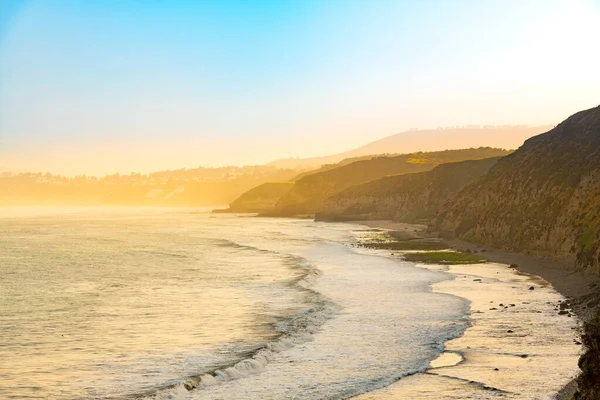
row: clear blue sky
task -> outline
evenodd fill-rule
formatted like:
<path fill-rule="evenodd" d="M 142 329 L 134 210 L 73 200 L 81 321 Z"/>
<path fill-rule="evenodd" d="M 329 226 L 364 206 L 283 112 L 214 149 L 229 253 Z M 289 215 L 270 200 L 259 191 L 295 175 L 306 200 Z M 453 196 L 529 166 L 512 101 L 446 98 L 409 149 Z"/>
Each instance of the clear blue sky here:
<path fill-rule="evenodd" d="M 404 0 L 191 1 L 187 0 L 0 0 L 0 165 L 20 169 L 41 169 L 66 173 L 143 170 L 208 165 L 258 163 L 285 156 L 310 156 L 334 153 L 413 127 L 465 124 L 553 124 L 577 111 L 600 104 L 600 53 L 597 49 L 600 36 L 600 0 Z"/>

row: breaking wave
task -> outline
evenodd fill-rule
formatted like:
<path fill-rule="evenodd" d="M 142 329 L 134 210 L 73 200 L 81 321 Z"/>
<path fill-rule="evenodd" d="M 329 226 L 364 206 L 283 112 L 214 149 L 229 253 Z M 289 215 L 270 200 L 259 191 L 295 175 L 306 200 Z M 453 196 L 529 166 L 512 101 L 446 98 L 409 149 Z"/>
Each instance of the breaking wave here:
<path fill-rule="evenodd" d="M 225 239 L 214 239 L 216 246 L 228 247 L 276 254 L 282 257 L 287 266 L 304 269 L 304 273 L 299 277 L 291 281 L 290 285 L 307 292 L 307 300 L 310 306 L 303 311 L 289 317 L 281 318 L 274 324 L 277 338 L 256 349 L 247 353 L 245 358 L 227 366 L 221 366 L 194 376 L 189 376 L 169 385 L 139 395 L 134 397 L 145 400 L 169 400 L 185 397 L 191 390 L 199 390 L 241 378 L 261 373 L 276 354 L 289 349 L 297 345 L 311 341 L 313 336 L 325 322 L 334 317 L 339 308 L 336 304 L 317 292 L 311 289 L 321 274 L 320 270 L 309 263 L 306 259 L 294 255 L 281 253 L 252 246 L 244 245 Z"/>

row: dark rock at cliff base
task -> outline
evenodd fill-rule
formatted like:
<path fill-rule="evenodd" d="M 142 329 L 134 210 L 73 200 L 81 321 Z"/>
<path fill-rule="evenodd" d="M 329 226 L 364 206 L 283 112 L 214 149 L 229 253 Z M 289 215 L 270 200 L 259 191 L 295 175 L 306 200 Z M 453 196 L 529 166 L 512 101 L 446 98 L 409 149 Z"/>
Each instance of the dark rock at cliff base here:
<path fill-rule="evenodd" d="M 588 302 L 587 305 L 588 308 L 592 308 L 597 307 L 600 303 L 600 299 L 595 299 Z"/>

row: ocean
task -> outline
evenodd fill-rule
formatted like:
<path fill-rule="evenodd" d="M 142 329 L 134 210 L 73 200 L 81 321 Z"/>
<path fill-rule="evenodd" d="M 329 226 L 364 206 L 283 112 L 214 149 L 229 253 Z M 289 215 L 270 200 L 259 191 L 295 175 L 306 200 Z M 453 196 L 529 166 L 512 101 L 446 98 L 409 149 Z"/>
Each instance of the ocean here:
<path fill-rule="evenodd" d="M 500 264 L 453 267 L 414 265 L 387 251 L 367 249 L 357 245 L 383 233 L 361 225 L 227 215 L 187 209 L 5 209 L 0 212 L 0 399 L 82 399 L 349 399 L 443 399 L 548 398 L 575 374 L 580 347 L 575 345 L 577 320 L 557 315 L 553 307 L 563 297 L 538 278 L 520 275 Z M 493 313 L 488 310 L 493 298 L 519 304 Z M 535 283 L 535 292 L 526 288 Z"/>

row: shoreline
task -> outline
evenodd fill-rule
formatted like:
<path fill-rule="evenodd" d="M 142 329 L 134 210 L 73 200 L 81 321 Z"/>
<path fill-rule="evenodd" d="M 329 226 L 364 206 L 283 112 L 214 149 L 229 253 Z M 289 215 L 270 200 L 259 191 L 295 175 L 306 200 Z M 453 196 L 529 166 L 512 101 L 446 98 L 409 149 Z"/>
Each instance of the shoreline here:
<path fill-rule="evenodd" d="M 541 256 L 536 256 L 510 252 L 466 242 L 458 239 L 443 239 L 442 241 L 457 251 L 475 251 L 485 257 L 488 261 L 510 265 L 516 265 L 515 269 L 521 273 L 538 276 L 548 282 L 560 293 L 565 297 L 571 300 L 573 311 L 581 321 L 588 321 L 594 308 L 596 300 L 600 300 L 600 276 L 587 274 L 577 269 L 570 263 Z M 347 221 L 351 223 L 363 225 L 373 228 L 388 230 L 395 232 L 401 232 L 408 238 L 426 237 L 430 238 L 435 237 L 425 232 L 426 225 L 411 224 L 396 222 L 388 220 L 365 220 L 363 221 Z"/>
<path fill-rule="evenodd" d="M 270 398 L 274 399 L 298 397 L 315 399 L 328 398 L 345 399 L 355 397 L 367 392 L 391 385 L 399 379 L 425 369 L 431 359 L 435 359 L 441 351 L 440 345 L 450 339 L 459 337 L 467 323 L 468 304 L 465 300 L 456 296 L 431 292 L 430 283 L 446 281 L 446 274 L 421 268 L 376 254 L 365 254 L 353 248 L 355 234 L 353 229 L 364 230 L 361 226 L 348 227 L 316 224 L 311 221 L 297 224 L 293 220 L 290 229 L 282 232 L 300 233 L 301 243 L 290 248 L 291 254 L 305 258 L 310 265 L 323 271 L 312 288 L 338 306 L 335 317 L 325 323 L 310 341 L 287 349 L 274 357 L 266 368 L 265 374 L 210 387 L 191 396 L 204 399 L 247 398 Z M 304 239 L 306 233 L 325 239 L 316 246 L 314 241 Z M 305 226 L 308 232 L 298 231 L 297 225 Z M 408 325 L 397 321 L 411 321 Z M 313 314 L 312 307 L 307 312 Z"/>
<path fill-rule="evenodd" d="M 535 256 L 504 251 L 486 246 L 482 246 L 456 239 L 442 239 L 449 247 L 458 251 L 478 253 L 485 257 L 489 262 L 508 265 L 519 274 L 534 278 L 538 277 L 549 284 L 560 294 L 568 300 L 571 310 L 580 324 L 589 320 L 600 300 L 600 277 L 586 274 L 567 262 L 554 260 L 547 257 Z M 350 223 L 357 224 L 376 229 L 386 230 L 399 239 L 435 238 L 437 237 L 426 232 L 427 226 L 397 222 L 386 220 L 363 220 L 361 221 L 346 221 Z M 570 400 L 577 388 L 575 380 L 570 380 L 556 395 L 556 400 Z M 582 326 L 577 326 L 580 331 Z"/>

